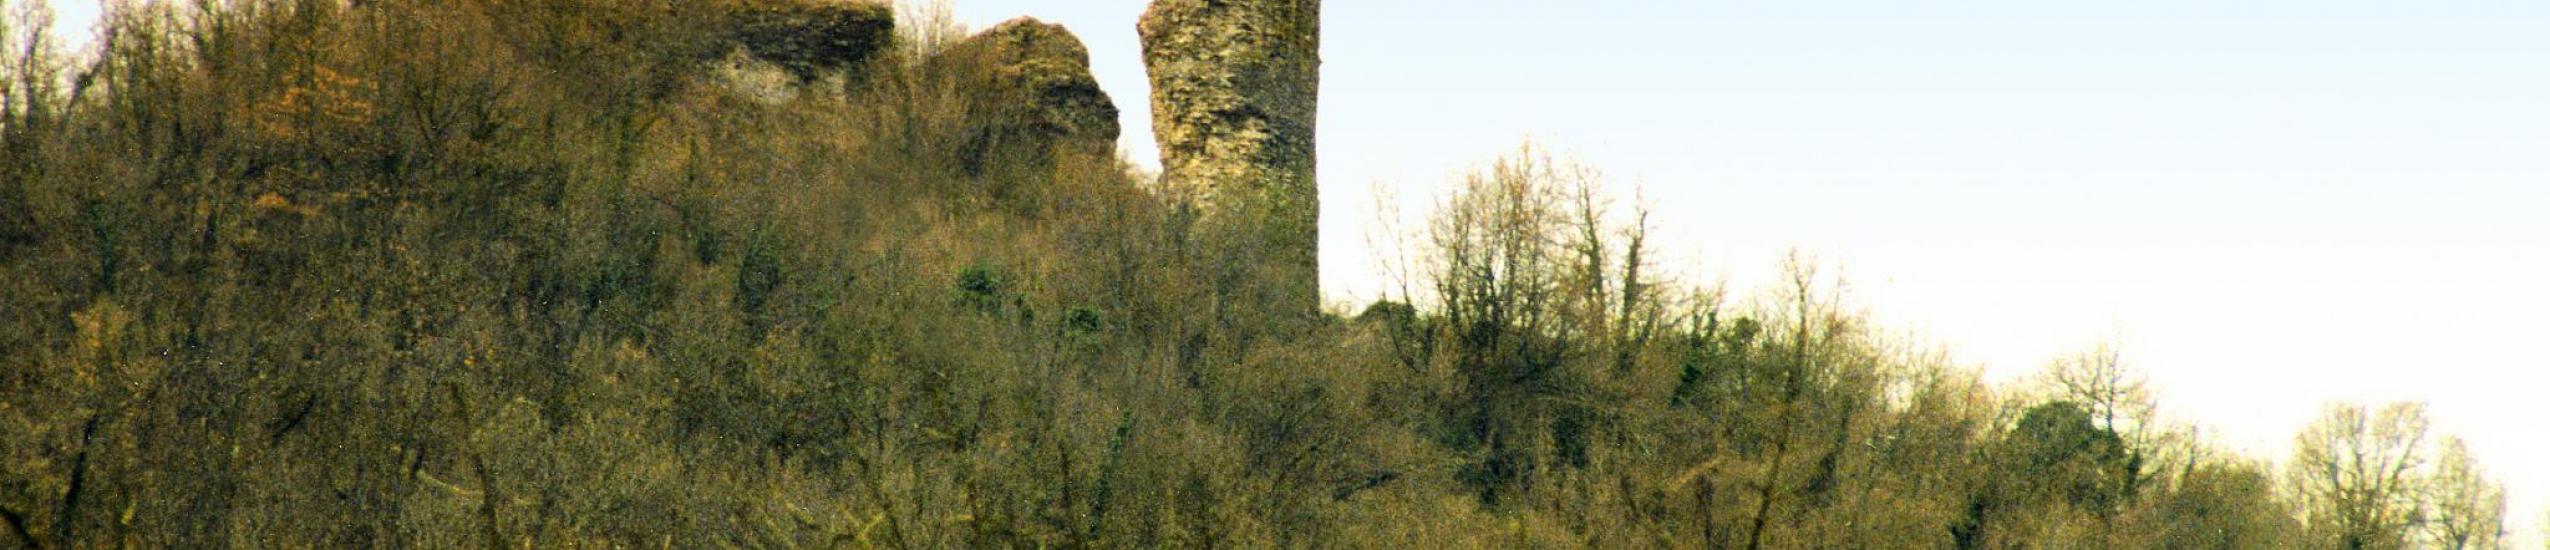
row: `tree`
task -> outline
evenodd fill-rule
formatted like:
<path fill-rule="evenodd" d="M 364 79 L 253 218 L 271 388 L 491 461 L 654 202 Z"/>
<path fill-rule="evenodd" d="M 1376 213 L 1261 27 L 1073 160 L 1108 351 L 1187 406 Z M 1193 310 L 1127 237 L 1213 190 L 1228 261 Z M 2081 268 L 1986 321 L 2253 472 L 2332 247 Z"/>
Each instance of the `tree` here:
<path fill-rule="evenodd" d="M 2072 402 L 2059 401 L 2031 407 L 2023 415 L 2008 442 L 2015 482 L 2036 488 L 2031 496 L 2049 499 L 2058 498 L 2078 508 L 2103 513 L 2116 505 L 2122 493 L 2115 483 L 2121 472 L 2133 466 L 2122 440 L 2114 432 L 2099 426 L 2093 413 Z"/>
<path fill-rule="evenodd" d="M 30 181 L 39 175 L 39 153 L 52 136 L 44 132 L 54 114 L 65 95 L 60 92 L 62 61 L 52 38 L 46 32 L 52 23 L 46 2 L 19 2 L 0 0 L 0 257 L 31 242 L 37 233 L 29 195 Z"/>
<path fill-rule="evenodd" d="M 2504 519 L 2506 496 L 2502 486 L 2488 477 L 2484 470 L 2471 455 L 2466 445 L 2459 437 L 2442 437 L 2440 458 L 2426 488 L 2433 507 L 2427 533 L 2436 547 L 2455 550 L 2504 548 Z"/>
<path fill-rule="evenodd" d="M 2149 391 L 2146 379 L 2124 365 L 2119 347 L 2111 343 L 2102 343 L 2087 351 L 2055 360 L 2047 369 L 2047 382 L 2061 398 L 2078 405 L 2098 429 L 2119 439 L 2122 462 L 2114 471 L 2117 496 L 2131 498 L 2147 484 L 2160 468 L 2154 468 L 2153 460 L 2162 447 L 2164 435 L 2154 417 L 2156 402 Z"/>
<path fill-rule="evenodd" d="M 2280 548 L 2290 546 L 2295 528 L 2293 518 L 2287 515 L 2267 469 L 2253 462 L 2235 459 L 2202 462 L 2190 468 L 2171 491 L 2153 495 L 2158 540 L 2153 543 L 2159 547 L 2189 549 L 2219 549 Z"/>
<path fill-rule="evenodd" d="M 1996 474 L 1984 476 L 1968 500 L 1966 518 L 1951 529 L 1961 548 L 1998 547 L 2059 531 L 2056 527 L 2112 518 L 2122 499 L 2119 482 L 2130 461 L 2119 436 L 2100 427 L 2088 409 L 2074 402 L 2059 400 L 2030 406 L 1985 459 Z"/>
<path fill-rule="evenodd" d="M 1618 400 L 1604 382 L 1624 375 L 1663 323 L 1657 287 L 1647 280 L 1644 216 L 1625 224 L 1614 221 L 1600 199 L 1599 175 L 1528 146 L 1466 177 L 1431 222 L 1423 275 L 1441 312 L 1432 337 L 1446 352 L 1433 357 L 1447 363 L 1463 384 L 1454 423 L 1464 428 L 1454 437 L 1481 454 L 1463 475 L 1477 485 L 1485 502 L 1494 503 L 1510 492 L 1527 489 L 1540 470 L 1587 465 L 1588 441 Z"/>
<path fill-rule="evenodd" d="M 2297 436 L 2292 462 L 2288 466 L 2288 481 L 2299 500 L 2306 529 L 2323 544 L 2350 550 L 2404 548 L 2425 519 L 2426 507 L 2421 489 L 2420 470 L 2426 465 L 2430 426 L 2424 403 L 2403 402 L 2386 405 L 2376 412 L 2355 404 L 2335 404 Z"/>

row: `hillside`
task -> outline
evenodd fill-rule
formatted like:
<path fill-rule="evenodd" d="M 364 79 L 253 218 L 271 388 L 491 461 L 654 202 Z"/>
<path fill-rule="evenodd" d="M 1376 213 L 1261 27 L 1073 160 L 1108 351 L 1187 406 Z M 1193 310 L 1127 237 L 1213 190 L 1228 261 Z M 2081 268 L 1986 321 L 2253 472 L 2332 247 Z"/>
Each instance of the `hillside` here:
<path fill-rule="evenodd" d="M 2222 451 L 2167 422 L 2111 348 L 2059 360 L 2036 388 L 1994 388 L 1944 356 L 1871 326 L 1812 260 L 1793 259 L 1777 292 L 1748 301 L 1655 274 L 1644 211 L 1616 211 L 1586 171 L 1528 149 L 1486 163 L 1417 231 L 1402 296 L 1353 311 L 1305 311 L 1299 204 L 1283 202 L 1313 170 L 1303 108 L 1193 109 L 1188 167 L 1157 178 L 1132 169 L 1114 152 L 1118 101 L 1097 88 L 1069 31 L 1026 19 L 969 36 L 880 5 L 802 0 L 238 0 L 121 5 L 92 53 L 58 52 L 14 1 L 0 64 L 0 512 L 8 543 L 37 548 L 132 546 L 1194 547 L 1555 546 L 1757 548 L 2290 548 L 2481 547 L 2498 541 L 2504 495 L 2416 406 L 2339 407 L 2298 441 L 2292 469 Z M 1293 60 L 1221 80 L 1317 72 Z M 1183 39 L 1243 40 L 1277 24 Z"/>

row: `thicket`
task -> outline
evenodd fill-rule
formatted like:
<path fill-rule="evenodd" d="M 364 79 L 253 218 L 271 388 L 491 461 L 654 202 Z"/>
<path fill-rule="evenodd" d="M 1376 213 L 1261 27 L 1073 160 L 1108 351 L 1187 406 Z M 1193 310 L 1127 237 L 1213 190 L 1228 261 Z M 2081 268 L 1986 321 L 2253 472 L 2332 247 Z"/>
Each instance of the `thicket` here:
<path fill-rule="evenodd" d="M 733 47 L 738 21 L 793 7 L 770 0 L 225 0 L 114 3 L 91 52 L 66 56 L 44 36 L 40 6 L 17 0 L 0 32 L 0 461 L 0 541 L 40 548 L 119 546 L 1246 546 L 2103 547 L 2246 548 L 2496 544 L 2503 497 L 2454 442 L 2433 460 L 2421 410 L 2337 408 L 2301 440 L 2294 464 L 2395 456 L 2370 478 L 2227 456 L 2165 422 L 2111 349 L 2058 361 L 2036 390 L 1995 390 L 1941 355 L 1876 331 L 1810 259 L 1794 259 L 1777 290 L 1740 302 L 1657 274 L 1642 212 L 1615 209 L 1596 177 L 1528 149 L 1478 170 L 1409 241 L 1401 297 L 1309 324 L 1268 319 L 1232 295 L 1232 257 L 1201 238 L 1186 200 L 1086 147 L 1013 152 L 962 61 L 934 57 L 953 37 L 944 27 L 913 28 L 833 90 L 771 104 L 729 93 L 703 74 Z"/>

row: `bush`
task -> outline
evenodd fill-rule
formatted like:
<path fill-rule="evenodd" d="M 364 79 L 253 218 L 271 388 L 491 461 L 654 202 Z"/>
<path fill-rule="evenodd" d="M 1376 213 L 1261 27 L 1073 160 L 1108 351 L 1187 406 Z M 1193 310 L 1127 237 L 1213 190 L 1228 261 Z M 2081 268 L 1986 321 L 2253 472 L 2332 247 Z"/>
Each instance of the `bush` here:
<path fill-rule="evenodd" d="M 19 546 L 1370 546 L 1415 542 L 1467 546 L 1939 547 L 1980 545 L 2274 547 L 2301 529 L 2262 470 L 2188 445 L 2171 468 L 2139 467 L 2120 491 L 2111 470 L 2158 453 L 2067 406 L 2006 399 L 1942 357 L 1878 335 L 1801 256 L 1754 306 L 1656 276 L 1643 211 L 1614 209 L 1595 174 L 1527 148 L 1468 177 L 1425 233 L 1412 291 L 1344 320 L 1238 307 L 1258 266 L 1225 254 L 1176 190 L 1157 189 L 1103 152 L 987 141 L 979 67 L 948 51 L 950 25 L 906 25 L 893 47 L 837 39 L 875 35 L 867 6 L 750 1 L 234 0 L 116 4 L 92 57 L 57 55 L 44 45 L 34 4 L 8 3 L 0 76 L 0 527 Z M 704 65 L 742 48 L 860 77 L 777 102 L 728 91 Z M 857 32 L 777 37 L 771 13 L 804 15 Z"/>

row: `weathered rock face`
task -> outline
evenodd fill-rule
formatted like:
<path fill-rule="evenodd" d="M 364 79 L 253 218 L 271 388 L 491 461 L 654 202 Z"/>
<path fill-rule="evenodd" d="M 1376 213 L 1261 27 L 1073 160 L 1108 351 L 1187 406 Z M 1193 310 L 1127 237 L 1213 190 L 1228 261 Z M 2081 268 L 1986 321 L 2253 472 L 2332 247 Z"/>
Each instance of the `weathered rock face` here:
<path fill-rule="evenodd" d="M 1318 308 L 1317 231 L 1318 209 L 1314 136 L 1319 78 L 1319 5 L 1317 0 L 1155 0 L 1142 17 L 1138 29 L 1153 90 L 1152 105 L 1165 182 L 1198 190 L 1208 225 L 1267 268 L 1265 297 L 1272 309 L 1311 312 Z"/>
<path fill-rule="evenodd" d="M 725 23 L 730 44 L 707 66 L 718 83 L 737 94 L 767 103 L 783 103 L 811 90 L 838 90 L 847 85 L 854 68 L 887 53 L 894 43 L 893 9 L 886 4 L 864 0 L 848 2 L 815 2 L 804 0 L 769 0 L 739 6 Z"/>
<path fill-rule="evenodd" d="M 979 73 L 974 87 L 985 101 L 978 107 L 988 119 L 983 133 L 970 147 L 977 164 L 987 149 L 996 147 L 1043 153 L 1059 146 L 1085 153 L 1111 156 L 1121 131 L 1118 108 L 1091 74 L 1086 46 L 1064 27 L 1030 18 L 1018 18 L 998 25 L 955 44 L 941 55 Z"/>
<path fill-rule="evenodd" d="M 752 57 L 779 66 L 803 81 L 813 81 L 828 73 L 850 68 L 885 52 L 894 41 L 893 9 L 882 2 L 854 1 L 813 3 L 774 3 L 750 7 L 737 14 L 733 29 L 735 39 Z"/>

